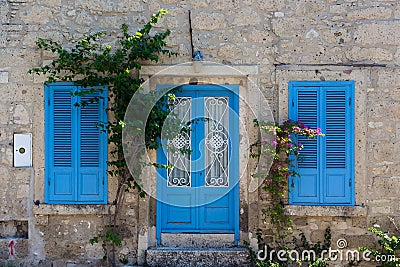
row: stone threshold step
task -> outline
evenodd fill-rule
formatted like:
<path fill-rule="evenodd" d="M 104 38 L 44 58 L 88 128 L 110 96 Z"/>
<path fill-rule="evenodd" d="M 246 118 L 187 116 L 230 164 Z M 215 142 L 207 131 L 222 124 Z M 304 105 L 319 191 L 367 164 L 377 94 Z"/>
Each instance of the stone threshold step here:
<path fill-rule="evenodd" d="M 185 248 L 181 247 L 155 247 L 147 250 L 146 255 L 146 261 L 148 266 L 155 267 L 199 267 L 218 266 L 225 267 L 250 266 L 250 265 L 247 259 L 248 255 L 248 249 L 240 247 L 222 248 L 197 248 L 189 247 Z"/>

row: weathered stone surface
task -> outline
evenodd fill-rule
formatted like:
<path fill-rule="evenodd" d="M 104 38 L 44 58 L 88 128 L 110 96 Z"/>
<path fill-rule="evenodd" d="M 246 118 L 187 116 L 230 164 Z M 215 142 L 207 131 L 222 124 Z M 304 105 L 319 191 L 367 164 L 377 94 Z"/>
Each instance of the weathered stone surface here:
<path fill-rule="evenodd" d="M 5 84 L 9 82 L 9 73 L 4 71 L 0 71 L 0 83 Z"/>
<path fill-rule="evenodd" d="M 392 9 L 387 7 L 382 6 L 379 6 L 375 7 L 371 7 L 359 10 L 355 10 L 348 13 L 346 15 L 347 18 L 353 20 L 367 20 L 382 19 L 386 19 L 390 18 L 392 13 Z"/>
<path fill-rule="evenodd" d="M 352 248 L 372 242 L 365 229 L 375 223 L 392 230 L 387 216 L 395 216 L 400 210 L 398 193 L 400 166 L 400 74 L 399 70 L 400 60 L 400 5 L 397 0 L 338 1 L 334 0 L 247 0 L 243 1 L 219 0 L 198 0 L 194 1 L 162 0 L 121 1 L 87 0 L 64 1 L 60 0 L 0 0 L 0 182 L 5 186 L 0 187 L 0 219 L 7 221 L 20 219 L 29 220 L 30 238 L 25 242 L 32 252 L 22 249 L 19 255 L 28 261 L 41 260 L 55 266 L 81 266 L 85 264 L 96 265 L 103 255 L 101 245 L 91 246 L 87 241 L 105 227 L 109 206 L 85 205 L 44 205 L 45 158 L 43 84 L 47 77 L 27 75 L 28 69 L 48 63 L 55 55 L 37 49 L 35 42 L 38 37 L 51 38 L 69 47 L 84 34 L 105 29 L 114 36 L 120 33 L 119 29 L 122 23 L 128 23 L 132 32 L 140 28 L 150 15 L 162 7 L 170 11 L 155 28 L 156 32 L 168 27 L 173 31 L 167 44 L 179 52 L 179 57 L 160 56 L 160 64 L 175 64 L 191 59 L 188 15 L 187 11 L 192 9 L 193 47 L 202 51 L 206 59 L 232 65 L 246 64 L 254 67 L 247 79 L 240 80 L 231 72 L 222 72 L 205 64 L 196 74 L 189 65 L 180 75 L 191 73 L 191 77 L 179 77 L 169 72 L 159 84 L 174 82 L 187 83 L 194 78 L 205 83 L 225 84 L 241 84 L 240 95 L 258 103 L 259 99 L 247 90 L 252 82 L 265 93 L 276 120 L 286 120 L 288 104 L 287 83 L 294 80 L 356 80 L 355 97 L 355 136 L 355 183 L 356 207 L 287 206 L 286 211 L 293 216 L 296 231 L 303 231 L 313 241 L 320 241 L 325 228 L 331 226 L 334 240 L 345 237 Z M 154 243 L 155 226 L 155 202 L 138 200 L 137 193 L 127 195 L 122 215 L 124 242 L 117 255 L 131 264 L 144 260 L 144 251 Z M 262 227 L 270 235 L 274 226 L 264 222 L 260 211 L 264 207 L 256 192 L 251 198 L 241 183 L 241 225 L 241 237 L 254 245 L 256 228 Z M 13 136 L 14 132 L 33 132 L 33 169 L 13 169 Z M 116 181 L 109 178 L 109 202 L 113 201 L 116 189 Z M 254 114 L 246 114 L 241 107 L 241 116 L 247 121 L 252 121 Z M 9 259 L 8 250 L 0 249 L 1 258 Z M 206 259 L 213 263 L 214 256 L 199 253 Z M 32 200 L 39 200 L 42 204 L 33 207 Z M 192 252 L 186 260 L 195 259 Z M 116 42 L 106 40 L 114 47 Z"/>
<path fill-rule="evenodd" d="M 385 62 L 392 61 L 393 59 L 393 53 L 389 50 L 381 48 L 365 48 L 355 47 L 346 53 L 347 58 L 351 60 L 352 61 L 366 61 Z"/>
<path fill-rule="evenodd" d="M 210 31 L 225 27 L 226 25 L 225 18 L 218 13 L 208 13 L 202 12 L 198 14 L 193 18 L 193 28 L 195 29 L 202 30 L 206 30 Z"/>
<path fill-rule="evenodd" d="M 247 26 L 258 25 L 261 21 L 261 19 L 259 15 L 256 11 L 249 7 L 241 10 L 237 12 L 236 13 L 235 17 L 232 23 L 233 26 Z"/>
<path fill-rule="evenodd" d="M 45 24 L 49 23 L 52 19 L 53 12 L 50 8 L 44 7 L 33 6 L 32 8 L 24 12 L 20 15 L 23 22 L 27 24 L 31 23 L 36 24 Z"/>
<path fill-rule="evenodd" d="M 179 249 L 163 248 L 161 247 L 148 250 L 146 256 L 146 261 L 149 266 L 174 266 L 180 267 L 192 265 L 201 266 L 247 266 L 251 266 L 247 259 L 248 250 L 243 248 L 219 249 Z"/>
<path fill-rule="evenodd" d="M 10 19 L 10 9 L 9 4 L 7 0 L 1 0 L 0 3 L 0 24 L 2 24 L 9 23 Z"/>
<path fill-rule="evenodd" d="M 400 22 L 396 21 L 391 22 L 373 23 L 358 26 L 354 34 L 356 44 L 365 45 L 383 45 L 381 44 L 390 45 L 398 45 L 400 41 L 400 33 L 398 30 L 400 26 Z"/>

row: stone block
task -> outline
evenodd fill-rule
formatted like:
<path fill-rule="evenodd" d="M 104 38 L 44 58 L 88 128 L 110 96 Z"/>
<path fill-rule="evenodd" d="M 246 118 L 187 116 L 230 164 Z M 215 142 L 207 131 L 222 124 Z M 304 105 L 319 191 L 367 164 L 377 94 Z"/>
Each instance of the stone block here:
<path fill-rule="evenodd" d="M 35 84 L 39 84 L 43 85 L 45 82 L 46 80 L 47 82 L 47 75 L 34 75 L 33 80 L 33 81 Z"/>
<path fill-rule="evenodd" d="M 64 260 L 56 260 L 52 262 L 52 267 L 66 267 L 66 261 Z"/>
<path fill-rule="evenodd" d="M 323 16 L 326 14 L 325 12 L 328 6 L 330 6 L 325 3 L 325 1 L 312 0 L 288 0 L 286 4 L 286 8 L 290 11 L 289 12 L 294 14 L 294 16 L 298 17 L 314 17 Z M 312 15 L 310 16 L 310 14 L 314 14 Z"/>
<path fill-rule="evenodd" d="M 28 239 L 0 239 L 0 259 L 13 259 L 24 258 L 28 256 L 29 254 L 29 246 Z M 13 246 L 13 251 L 15 255 L 14 257 L 10 255 L 9 250 L 9 245 Z"/>
<path fill-rule="evenodd" d="M 5 24 L 9 23 L 10 19 L 10 8 L 9 4 L 7 0 L 1 0 L 0 3 L 0 24 Z"/>
<path fill-rule="evenodd" d="M 216 249 L 181 249 L 161 248 L 147 249 L 146 256 L 146 261 L 149 266 L 193 266 L 205 266 L 203 267 L 212 266 L 250 266 L 250 265 L 247 259 L 248 250 L 244 248 Z"/>
<path fill-rule="evenodd" d="M 222 234 L 218 235 L 208 234 L 172 234 L 164 233 L 161 238 L 163 246 L 167 247 L 194 248 L 216 248 L 231 247 L 234 242 L 234 234 Z"/>
<path fill-rule="evenodd" d="M 299 217 L 301 218 L 296 218 L 292 220 L 294 225 L 299 226 L 307 226 L 308 224 L 307 219 L 305 218 Z"/>
<path fill-rule="evenodd" d="M 235 17 L 232 23 L 233 26 L 252 26 L 257 25 L 261 22 L 261 18 L 260 17 L 256 11 L 249 7 L 250 8 L 244 8 L 237 12 L 236 13 Z"/>
<path fill-rule="evenodd" d="M 193 19 L 193 28 L 199 30 L 206 30 L 210 31 L 226 27 L 226 23 L 224 18 L 225 17 L 218 13 L 213 13 L 199 12 Z"/>
<path fill-rule="evenodd" d="M 400 222 L 400 217 L 391 215 L 392 216 L 384 216 L 377 214 L 371 214 L 368 219 L 368 227 L 374 227 L 379 229 L 385 232 L 394 233 L 397 231 L 395 226 L 393 223 L 393 222 L 398 226 Z M 389 217 L 393 219 L 395 221 L 392 222 L 389 218 Z"/>
<path fill-rule="evenodd" d="M 7 84 L 9 81 L 9 73 L 6 71 L 0 71 L 0 84 Z"/>
<path fill-rule="evenodd" d="M 346 53 L 347 58 L 351 60 L 352 61 L 364 61 L 383 62 L 387 62 L 392 60 L 393 58 L 393 53 L 389 50 L 377 47 L 373 48 L 366 48 L 354 47 Z"/>
<path fill-rule="evenodd" d="M 343 237 L 341 237 L 341 238 L 346 240 L 347 246 L 346 248 L 351 249 L 358 249 L 358 247 L 363 246 L 370 246 L 374 244 L 375 242 L 375 238 L 370 234 L 366 234 L 364 235 L 346 235 Z M 337 248 L 336 239 L 333 243 L 335 249 Z"/>
<path fill-rule="evenodd" d="M 18 189 L 15 196 L 17 198 L 25 198 L 29 197 L 29 184 L 20 184 L 19 186 L 18 184 Z"/>
<path fill-rule="evenodd" d="M 261 30 L 253 29 L 252 31 L 248 33 L 247 38 L 247 40 L 253 42 L 264 45 L 271 45 L 274 41 L 275 39 L 271 32 L 266 30 Z"/>
<path fill-rule="evenodd" d="M 13 119 L 14 123 L 17 124 L 29 124 L 31 121 L 31 116 L 29 108 L 21 104 L 17 104 L 14 108 Z"/>
<path fill-rule="evenodd" d="M 97 19 L 98 18 L 88 13 L 87 11 L 83 10 L 79 12 L 78 13 L 75 17 L 75 22 L 77 25 L 88 26 L 92 25 Z"/>
<path fill-rule="evenodd" d="M 305 34 L 306 30 L 307 29 L 316 24 L 316 21 L 312 19 L 308 18 L 298 18 L 285 17 L 281 18 L 276 18 L 272 19 L 272 31 L 279 37 L 289 37 L 294 38 L 300 35 Z"/>
<path fill-rule="evenodd" d="M 367 24 L 363 24 L 358 26 L 354 34 L 355 42 L 356 44 L 367 45 L 376 45 L 385 44 L 385 46 L 390 45 L 398 45 L 400 42 L 400 33 L 398 30 L 400 26 L 400 21 L 388 21 L 390 22 L 373 23 Z"/>
<path fill-rule="evenodd" d="M 352 222 L 352 227 L 356 227 L 364 229 L 367 229 L 368 225 L 367 224 L 367 219 L 364 217 L 353 217 L 355 218 L 351 218 Z"/>
<path fill-rule="evenodd" d="M 386 119 L 390 120 L 399 121 L 400 119 L 400 103 L 397 101 L 392 100 L 394 99 L 388 99 L 384 101 L 379 101 L 377 100 L 371 103 L 370 104 L 367 110 L 369 118 L 369 119 L 374 120 L 379 120 Z"/>
<path fill-rule="evenodd" d="M 400 3 L 397 1 L 396 0 L 397 4 L 396 3 L 395 7 L 393 11 L 393 16 L 395 19 L 399 19 L 400 17 Z"/>
<path fill-rule="evenodd" d="M 123 1 L 118 1 L 114 2 L 115 4 L 115 8 L 113 9 L 117 12 L 143 12 L 145 8 L 145 4 L 140 1 L 135 1 L 125 0 L 121 0 Z M 154 10 L 154 12 L 158 11 L 159 10 Z"/>
<path fill-rule="evenodd" d="M 12 165 L 13 159 L 13 152 L 11 146 L 9 147 L 4 147 L 4 146 L 0 148 L 0 154 L 1 152 L 0 159 L 0 164 L 4 164 L 10 166 Z"/>
<path fill-rule="evenodd" d="M 257 8 L 258 10 L 267 11 L 279 11 L 286 8 L 287 6 L 284 0 L 257 0 L 256 3 Z"/>
<path fill-rule="evenodd" d="M 40 56 L 40 52 L 36 50 L 25 49 L 15 48 L 11 48 L 7 49 L 0 49 L 0 58 L 1 58 L 3 62 L 7 62 L 7 67 L 14 67 L 18 68 L 25 67 L 33 67 L 38 66 L 39 58 Z"/>
<path fill-rule="evenodd" d="M 203 1 L 206 3 L 206 6 L 211 5 L 212 9 L 217 10 L 225 10 L 236 9 L 238 8 L 240 3 L 235 1 L 225 0 L 214 0 L 216 1 L 211 1 L 211 3 L 207 4 L 207 1 Z"/>
<path fill-rule="evenodd" d="M 60 0 L 41 0 L 40 2 L 41 4 L 51 8 L 60 7 L 61 7 L 62 3 L 62 1 Z"/>
<path fill-rule="evenodd" d="M 398 198 L 398 190 L 396 189 L 400 188 L 400 178 L 384 178 L 386 177 L 380 178 L 378 177 L 373 179 L 372 190 L 373 188 L 373 193 L 371 194 L 371 198 L 374 199 L 378 199 L 383 198 L 380 196 L 385 196 L 385 199 L 396 198 Z M 390 200 L 387 204 L 393 204 Z"/>
<path fill-rule="evenodd" d="M 347 222 L 346 221 L 342 221 L 340 222 L 333 222 L 332 225 L 332 230 L 336 229 L 339 230 L 345 230 L 349 228 L 349 226 Z"/>
<path fill-rule="evenodd" d="M 377 77 L 377 86 L 380 87 L 386 88 L 391 88 L 398 87 L 400 86 L 400 74 L 398 70 L 396 69 L 388 69 L 381 70 L 376 73 Z"/>
<path fill-rule="evenodd" d="M 200 9 L 203 9 L 208 7 L 210 3 L 208 0 L 197 0 L 199 1 L 194 1 L 193 3 L 193 7 Z"/>
<path fill-rule="evenodd" d="M 94 12 L 92 11 L 110 12 L 114 10 L 114 3 L 116 2 L 111 1 L 93 0 L 89 1 L 83 0 L 76 0 L 75 3 L 75 7 L 77 8 L 81 8 Z"/>
<path fill-rule="evenodd" d="M 47 7 L 33 6 L 32 7 L 28 9 L 24 12 L 21 12 L 20 15 L 21 20 L 26 24 L 37 24 L 41 25 L 49 23 L 53 18 L 53 13 L 51 9 Z"/>
<path fill-rule="evenodd" d="M 363 9 L 358 10 L 354 10 L 346 14 L 346 18 L 352 20 L 368 20 L 383 19 L 387 19 L 391 17 L 392 13 L 392 9 L 387 7 L 381 6 L 374 6 L 376 7 L 371 7 Z"/>
<path fill-rule="evenodd" d="M 310 241 L 314 243 L 321 242 L 322 244 L 324 240 L 325 230 L 314 230 L 316 231 L 312 231 L 310 235 Z"/>
<path fill-rule="evenodd" d="M 180 1 L 178 0 L 161 0 L 162 3 L 167 4 L 175 4 Z"/>
<path fill-rule="evenodd" d="M 44 226 L 48 225 L 49 221 L 49 216 L 47 215 L 35 215 L 35 219 L 34 221 L 35 225 L 39 225 Z"/>

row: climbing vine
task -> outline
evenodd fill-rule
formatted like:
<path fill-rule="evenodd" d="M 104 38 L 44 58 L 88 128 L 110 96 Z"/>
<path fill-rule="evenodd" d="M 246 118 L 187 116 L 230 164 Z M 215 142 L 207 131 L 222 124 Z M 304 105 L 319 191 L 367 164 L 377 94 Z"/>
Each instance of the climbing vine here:
<path fill-rule="evenodd" d="M 108 88 L 110 101 L 108 121 L 98 123 L 99 127 L 108 132 L 108 142 L 112 148 L 110 152 L 113 158 L 108 161 L 108 174 L 117 177 L 118 185 L 115 199 L 113 203 L 116 211 L 110 215 L 109 226 L 103 232 L 89 241 L 93 244 L 101 241 L 110 265 L 116 265 L 115 246 L 121 244 L 121 239 L 118 228 L 118 218 L 120 209 L 123 202 L 124 192 L 130 188 L 138 190 L 141 197 L 146 195 L 135 179 L 141 172 L 143 165 L 139 165 L 129 171 L 123 152 L 123 138 L 122 133 L 125 125 L 124 116 L 133 95 L 138 92 L 143 95 L 143 101 L 136 107 L 138 111 L 143 110 L 147 104 L 146 100 L 151 101 L 156 97 L 150 93 L 146 94 L 140 89 L 144 80 L 138 77 L 136 70 L 141 70 L 142 62 L 147 61 L 158 62 L 160 53 L 170 56 L 177 54 L 165 48 L 166 39 L 170 34 L 170 30 L 154 33 L 150 33 L 153 27 L 163 15 L 167 14 L 167 10 L 162 9 L 157 13 L 152 15 L 149 21 L 139 30 L 131 34 L 127 25 L 121 25 L 122 34 L 114 37 L 103 31 L 87 35 L 79 40 L 72 48 L 65 48 L 62 44 L 49 39 L 39 39 L 36 43 L 39 48 L 53 53 L 56 58 L 47 66 L 30 69 L 29 73 L 40 75 L 47 75 L 47 84 L 59 81 L 68 81 L 83 87 L 92 89 L 79 92 L 71 92 L 71 95 L 90 95 L 96 90 L 104 90 L 101 88 Z M 155 149 L 159 146 L 157 140 L 161 134 L 162 124 L 169 113 L 159 100 L 150 112 L 146 125 L 142 127 L 145 133 L 145 148 L 138 146 L 135 156 L 139 158 L 146 152 L 144 148 Z M 94 96 L 90 101 L 99 101 Z M 111 39 L 115 45 L 108 43 Z M 84 105 L 87 103 L 83 102 L 78 105 Z"/>
<path fill-rule="evenodd" d="M 301 160 L 300 152 L 303 147 L 302 143 L 297 141 L 297 136 L 301 135 L 309 139 L 315 138 L 319 136 L 324 136 L 320 128 L 312 129 L 300 121 L 293 121 L 289 119 L 279 125 L 273 125 L 263 124 L 255 120 L 255 125 L 263 131 L 274 134 L 274 138 L 272 141 L 268 140 L 261 140 L 255 143 L 250 146 L 250 156 L 254 158 L 259 158 L 265 155 L 271 155 L 273 159 L 270 169 L 267 173 L 262 173 L 254 174 L 255 178 L 262 178 L 262 189 L 265 193 L 260 194 L 260 200 L 266 202 L 266 207 L 262 210 L 266 221 L 268 217 L 270 222 L 273 225 L 279 241 L 286 237 L 286 233 L 291 229 L 291 221 L 289 216 L 285 213 L 284 206 L 287 199 L 288 191 L 288 180 L 290 176 L 299 176 L 293 165 L 296 160 Z"/>

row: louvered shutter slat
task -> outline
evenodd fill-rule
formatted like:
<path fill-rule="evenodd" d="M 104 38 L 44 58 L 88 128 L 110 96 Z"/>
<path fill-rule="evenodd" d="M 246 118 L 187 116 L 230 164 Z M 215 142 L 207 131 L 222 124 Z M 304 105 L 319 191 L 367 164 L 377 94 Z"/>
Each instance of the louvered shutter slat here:
<path fill-rule="evenodd" d="M 73 201 L 75 197 L 74 164 L 73 159 L 73 108 L 73 100 L 70 95 L 71 87 L 66 90 L 65 86 L 55 86 L 53 87 L 46 87 L 46 97 L 49 104 L 46 108 L 46 148 L 50 153 L 46 153 L 47 168 L 46 173 L 48 176 L 48 201 L 57 203 Z"/>
<path fill-rule="evenodd" d="M 352 123 L 352 119 L 348 111 L 349 107 L 348 102 L 348 87 L 333 87 L 325 89 L 325 111 L 326 115 L 325 120 L 325 159 L 323 195 L 323 203 L 331 203 L 350 204 L 351 188 L 350 177 L 351 175 L 348 169 L 350 156 L 347 152 L 348 148 L 352 144 L 347 144 L 347 137 L 352 134 L 347 130 Z"/>
<path fill-rule="evenodd" d="M 318 160 L 317 139 L 309 139 L 299 135 L 297 137 L 297 141 L 303 144 L 304 148 L 301 152 L 301 156 L 297 163 L 297 171 L 300 175 L 300 177 L 291 177 L 294 187 L 295 188 L 290 188 L 291 192 L 291 201 L 298 203 L 314 203 L 318 201 L 320 196 L 318 179 Z M 318 92 L 317 88 L 309 89 L 311 88 L 291 88 L 290 94 L 293 98 L 295 105 L 291 110 L 291 118 L 295 120 L 299 120 L 308 126 L 313 128 L 317 127 L 318 121 Z"/>
<path fill-rule="evenodd" d="M 102 201 L 104 197 L 104 187 L 103 183 L 105 172 L 102 164 L 105 160 L 103 156 L 103 150 L 105 145 L 104 140 L 107 134 L 103 133 L 97 123 L 105 121 L 102 115 L 105 111 L 103 105 L 104 100 L 100 98 L 98 102 L 89 102 L 94 97 L 100 97 L 101 93 L 98 90 L 94 93 L 81 98 L 82 102 L 87 102 L 87 105 L 82 106 L 80 110 L 80 129 L 79 133 L 80 151 L 80 162 L 78 188 L 78 197 L 79 201 Z"/>

